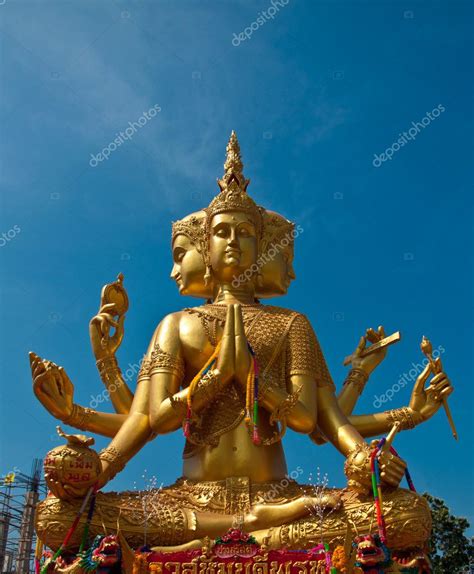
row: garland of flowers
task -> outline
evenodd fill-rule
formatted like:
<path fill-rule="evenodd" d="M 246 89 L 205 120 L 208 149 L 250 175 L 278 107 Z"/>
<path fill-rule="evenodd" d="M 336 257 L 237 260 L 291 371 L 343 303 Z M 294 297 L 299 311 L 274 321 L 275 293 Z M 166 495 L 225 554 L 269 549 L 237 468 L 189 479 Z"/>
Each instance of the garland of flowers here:
<path fill-rule="evenodd" d="M 256 359 L 255 353 L 249 343 L 248 348 L 251 355 L 251 363 L 247 379 L 246 400 L 246 416 L 245 420 L 247 424 L 251 424 L 253 430 L 252 435 L 253 443 L 257 445 L 260 444 L 260 438 L 258 428 L 258 405 L 259 383 L 259 370 L 258 363 Z"/>

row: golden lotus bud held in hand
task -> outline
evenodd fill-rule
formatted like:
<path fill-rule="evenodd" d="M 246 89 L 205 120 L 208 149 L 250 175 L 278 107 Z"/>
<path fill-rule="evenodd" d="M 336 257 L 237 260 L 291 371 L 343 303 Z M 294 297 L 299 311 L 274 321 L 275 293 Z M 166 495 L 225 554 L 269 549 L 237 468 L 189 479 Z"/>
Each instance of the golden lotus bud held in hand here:
<path fill-rule="evenodd" d="M 98 453 L 89 447 L 94 444 L 95 440 L 91 437 L 87 437 L 84 435 L 67 435 L 57 426 L 58 435 L 68 440 L 67 444 L 56 447 L 47 453 L 44 462 L 45 479 L 48 486 L 54 490 L 54 484 L 58 482 L 63 485 L 70 485 L 76 488 L 87 487 L 97 479 L 101 471 L 101 464 Z"/>
<path fill-rule="evenodd" d="M 423 335 L 422 341 L 420 346 L 422 351 L 425 355 L 432 355 L 433 350 L 432 349 L 432 345 L 430 341 L 424 336 Z"/>

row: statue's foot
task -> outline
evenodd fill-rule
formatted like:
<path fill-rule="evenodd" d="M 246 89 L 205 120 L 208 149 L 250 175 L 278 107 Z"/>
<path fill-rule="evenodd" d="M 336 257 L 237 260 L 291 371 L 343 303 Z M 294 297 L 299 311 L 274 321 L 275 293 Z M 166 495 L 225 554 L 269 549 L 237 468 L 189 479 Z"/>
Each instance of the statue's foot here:
<path fill-rule="evenodd" d="M 281 504 L 257 504 L 253 506 L 250 513 L 245 516 L 244 521 L 244 529 L 249 532 L 279 526 L 311 514 L 315 514 L 321 510 L 329 510 L 337 508 L 341 503 L 340 495 L 329 491 L 317 497 L 304 496 L 289 502 Z"/>

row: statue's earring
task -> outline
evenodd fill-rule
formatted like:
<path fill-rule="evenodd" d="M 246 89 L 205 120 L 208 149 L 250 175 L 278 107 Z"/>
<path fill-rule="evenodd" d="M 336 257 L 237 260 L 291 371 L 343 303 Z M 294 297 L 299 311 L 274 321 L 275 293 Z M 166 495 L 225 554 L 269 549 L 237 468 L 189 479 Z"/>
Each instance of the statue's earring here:
<path fill-rule="evenodd" d="M 262 275 L 260 267 L 259 268 L 257 272 L 256 282 L 258 287 L 261 288 L 262 288 L 264 284 L 263 279 L 263 275 Z"/>
<path fill-rule="evenodd" d="M 208 263 L 206 266 L 206 270 L 204 276 L 204 283 L 207 287 L 210 283 L 212 278 L 212 269 L 210 265 Z"/>

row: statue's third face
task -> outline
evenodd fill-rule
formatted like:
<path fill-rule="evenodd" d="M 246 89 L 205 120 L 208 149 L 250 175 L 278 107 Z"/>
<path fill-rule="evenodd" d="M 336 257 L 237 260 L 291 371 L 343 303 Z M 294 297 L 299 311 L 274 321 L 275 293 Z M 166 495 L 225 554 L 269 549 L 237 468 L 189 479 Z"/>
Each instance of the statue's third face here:
<path fill-rule="evenodd" d="M 212 294 L 212 290 L 204 285 L 203 278 L 205 268 L 201 253 L 197 250 L 195 245 L 188 236 L 181 234 L 175 237 L 172 248 L 173 254 L 173 267 L 171 273 L 171 278 L 175 280 L 178 286 L 180 294 L 198 297 L 210 297 Z"/>
<path fill-rule="evenodd" d="M 259 297 L 269 297 L 277 295 L 282 295 L 286 294 L 291 283 L 296 277 L 293 267 L 293 260 L 294 252 L 292 244 L 280 250 L 264 264 L 261 270 L 261 274 L 263 278 L 263 284 L 259 290 Z"/>
<path fill-rule="evenodd" d="M 240 274 L 257 262 L 257 241 L 255 224 L 247 214 L 239 212 L 228 212 L 215 215 L 211 222 L 210 245 L 210 261 L 214 278 L 219 282 L 231 283 L 236 274 Z"/>

